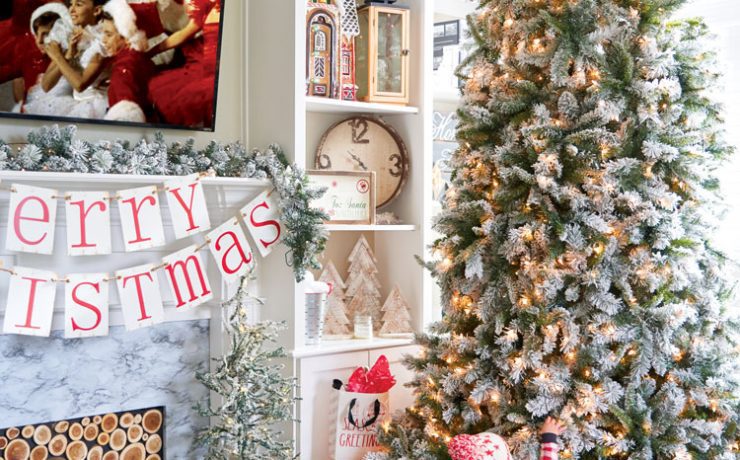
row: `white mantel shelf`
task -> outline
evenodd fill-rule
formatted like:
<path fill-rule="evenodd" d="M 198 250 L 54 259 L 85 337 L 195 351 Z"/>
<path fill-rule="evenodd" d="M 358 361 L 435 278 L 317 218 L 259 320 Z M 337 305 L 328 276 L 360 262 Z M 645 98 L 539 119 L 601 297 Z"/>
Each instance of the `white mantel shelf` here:
<path fill-rule="evenodd" d="M 398 347 L 411 345 L 416 341 L 412 338 L 375 338 L 370 340 L 361 340 L 357 339 L 343 340 L 323 340 L 321 344 L 313 346 L 306 346 L 293 350 L 289 355 L 295 359 L 298 359 L 347 352 Z"/>

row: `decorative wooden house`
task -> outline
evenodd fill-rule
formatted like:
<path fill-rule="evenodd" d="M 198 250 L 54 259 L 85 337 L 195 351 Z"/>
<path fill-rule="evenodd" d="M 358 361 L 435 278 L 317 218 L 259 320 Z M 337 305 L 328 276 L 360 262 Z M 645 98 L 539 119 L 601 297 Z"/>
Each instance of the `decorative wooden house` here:
<path fill-rule="evenodd" d="M 360 32 L 356 0 L 336 0 L 340 10 L 341 36 L 341 44 L 340 48 L 341 58 L 340 67 L 341 89 L 341 100 L 357 100 L 357 89 L 355 73 L 355 38 Z"/>
<path fill-rule="evenodd" d="M 307 24 L 306 28 L 307 60 L 306 65 L 307 95 L 312 96 L 338 98 L 341 84 L 339 63 L 340 47 L 339 9 L 332 4 L 309 2 L 307 6 Z"/>

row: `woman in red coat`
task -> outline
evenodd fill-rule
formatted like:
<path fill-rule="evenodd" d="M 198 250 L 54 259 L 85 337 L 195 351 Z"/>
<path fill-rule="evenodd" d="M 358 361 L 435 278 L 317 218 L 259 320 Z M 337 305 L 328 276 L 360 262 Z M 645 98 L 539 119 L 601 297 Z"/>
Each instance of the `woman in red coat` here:
<path fill-rule="evenodd" d="M 192 127 L 213 127 L 215 120 L 214 103 L 216 75 L 218 70 L 218 53 L 220 22 L 220 0 L 186 0 L 185 5 L 190 19 L 187 25 L 149 52 L 152 56 L 167 50 L 183 46 L 187 61 L 183 67 L 165 71 L 154 77 L 149 84 L 149 96 L 161 120 L 168 124 Z M 202 47 L 198 43 L 188 42 L 200 31 L 202 31 Z"/>

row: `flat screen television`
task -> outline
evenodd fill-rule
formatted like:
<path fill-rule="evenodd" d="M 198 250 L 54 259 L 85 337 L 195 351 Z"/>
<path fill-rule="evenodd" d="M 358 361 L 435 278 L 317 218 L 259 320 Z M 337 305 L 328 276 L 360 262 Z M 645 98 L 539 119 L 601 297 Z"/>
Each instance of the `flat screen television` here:
<path fill-rule="evenodd" d="M 2 0 L 0 8 L 0 117 L 52 120 L 76 123 L 94 123 L 209 131 L 215 130 L 220 55 L 225 0 Z"/>

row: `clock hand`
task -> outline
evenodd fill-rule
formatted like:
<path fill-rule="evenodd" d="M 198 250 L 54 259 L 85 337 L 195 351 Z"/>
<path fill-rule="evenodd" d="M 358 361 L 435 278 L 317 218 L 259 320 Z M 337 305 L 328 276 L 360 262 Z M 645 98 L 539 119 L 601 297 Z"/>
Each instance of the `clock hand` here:
<path fill-rule="evenodd" d="M 357 162 L 360 167 L 365 171 L 368 171 L 368 169 L 366 165 L 364 163 L 358 156 L 354 154 L 350 151 L 347 152 L 350 157 Z"/>

